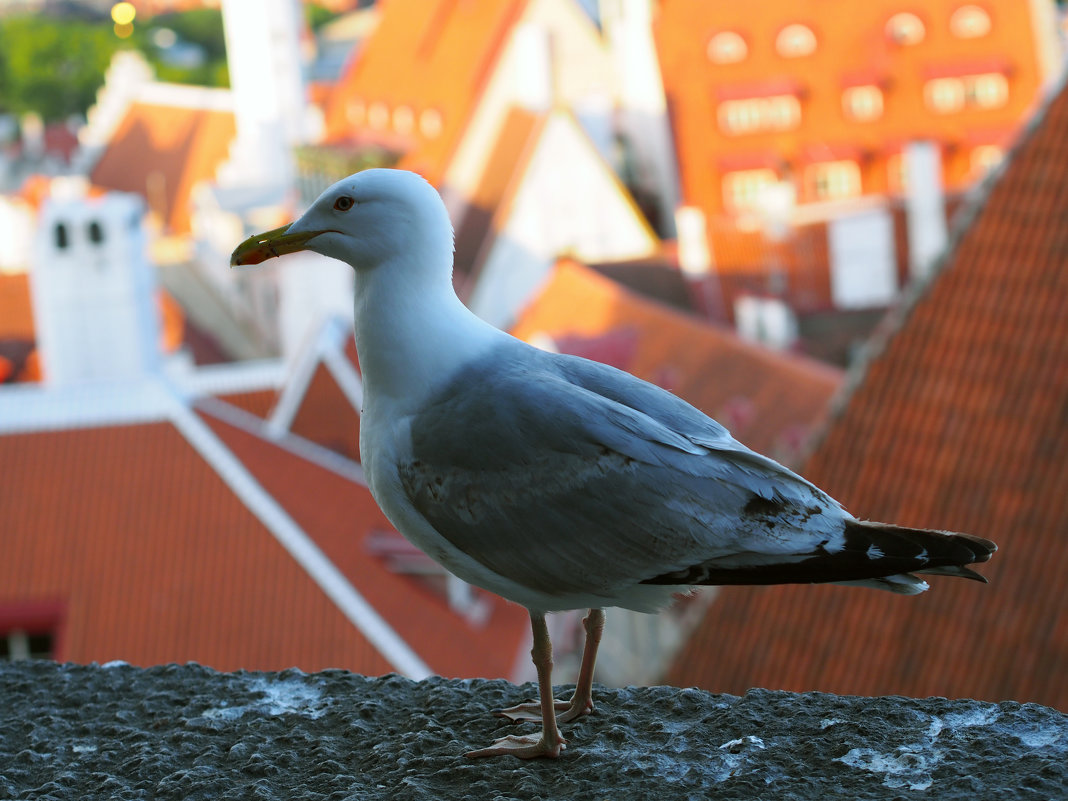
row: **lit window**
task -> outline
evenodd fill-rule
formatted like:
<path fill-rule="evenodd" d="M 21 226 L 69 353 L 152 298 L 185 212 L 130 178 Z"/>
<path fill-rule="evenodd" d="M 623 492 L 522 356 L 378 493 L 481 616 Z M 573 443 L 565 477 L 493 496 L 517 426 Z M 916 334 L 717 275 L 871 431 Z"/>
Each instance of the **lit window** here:
<path fill-rule="evenodd" d="M 915 45 L 922 41 L 925 35 L 925 27 L 921 19 L 913 13 L 903 12 L 893 15 L 887 22 L 885 28 L 887 38 L 892 42 L 899 45 Z"/>
<path fill-rule="evenodd" d="M 406 106 L 398 106 L 393 113 L 393 127 L 396 132 L 403 135 L 409 134 L 414 129 L 414 113 L 410 107 Z"/>
<path fill-rule="evenodd" d="M 382 129 L 386 128 L 389 122 L 390 115 L 387 106 L 381 102 L 376 102 L 371 104 L 368 110 L 367 119 L 371 128 L 376 129 Z"/>
<path fill-rule="evenodd" d="M 747 56 L 748 47 L 744 38 L 738 33 L 731 31 L 723 31 L 712 36 L 707 46 L 707 56 L 713 63 L 724 64 L 740 62 Z"/>
<path fill-rule="evenodd" d="M 800 122 L 801 111 L 799 99 L 793 95 L 778 95 L 770 97 L 723 101 L 718 108 L 718 118 L 721 129 L 729 134 L 736 135 L 788 130 L 797 127 Z"/>
<path fill-rule="evenodd" d="M 1001 147 L 994 145 L 983 145 L 974 148 L 970 155 L 970 160 L 972 171 L 977 174 L 985 174 L 995 167 L 1000 164 L 1004 157 L 1004 152 Z"/>
<path fill-rule="evenodd" d="M 976 5 L 965 5 L 954 11 L 950 18 L 950 31 L 959 38 L 976 38 L 984 36 L 990 32 L 992 25 L 990 15 L 983 9 Z"/>
<path fill-rule="evenodd" d="M 441 113 L 434 109 L 426 109 L 420 115 L 419 124 L 421 133 L 428 138 L 434 138 L 441 134 L 443 126 L 443 121 Z"/>
<path fill-rule="evenodd" d="M 953 113 L 967 108 L 988 109 L 1004 106 L 1008 99 L 1008 82 L 1004 75 L 996 72 L 969 76 L 933 79 L 927 82 L 924 90 L 926 103 L 933 110 L 940 113 Z"/>
<path fill-rule="evenodd" d="M 783 28 L 779 33 L 776 39 L 776 48 L 780 55 L 790 58 L 806 56 L 816 51 L 817 42 L 816 37 L 811 28 L 801 24 L 792 24 Z"/>
<path fill-rule="evenodd" d="M 958 78 L 940 78 L 928 81 L 924 88 L 925 101 L 930 108 L 940 113 L 951 113 L 963 109 L 965 103 L 964 86 L 963 81 Z"/>
<path fill-rule="evenodd" d="M 964 81 L 964 88 L 966 104 L 981 108 L 994 108 L 1002 106 L 1008 101 L 1008 82 L 1004 75 L 997 72 L 967 77 Z"/>
<path fill-rule="evenodd" d="M 775 171 L 769 168 L 733 171 L 725 174 L 722 181 L 725 205 L 729 211 L 737 213 L 754 211 L 758 206 L 764 194 L 777 183 L 778 177 Z"/>
<path fill-rule="evenodd" d="M 823 201 L 838 200 L 858 196 L 861 192 L 861 177 L 859 165 L 853 160 L 840 160 L 809 165 L 805 170 L 805 177 L 807 194 L 812 200 Z"/>
<path fill-rule="evenodd" d="M 353 99 L 348 105 L 346 110 L 348 122 L 352 125 L 357 127 L 361 127 L 366 123 L 367 113 L 366 105 L 361 100 Z"/>
<path fill-rule="evenodd" d="M 863 122 L 875 120 L 882 116 L 883 110 L 883 93 L 879 87 L 874 85 L 863 85 L 846 88 L 842 94 L 842 103 L 844 114 L 850 119 Z"/>

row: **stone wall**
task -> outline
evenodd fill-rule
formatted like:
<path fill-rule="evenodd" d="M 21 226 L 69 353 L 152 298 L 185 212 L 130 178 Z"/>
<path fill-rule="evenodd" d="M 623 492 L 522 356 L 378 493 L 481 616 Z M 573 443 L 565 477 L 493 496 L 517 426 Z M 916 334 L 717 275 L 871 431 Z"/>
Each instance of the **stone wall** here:
<path fill-rule="evenodd" d="M 666 687 L 598 689 L 595 714 L 563 728 L 570 745 L 559 760 L 524 762 L 511 757 L 469 761 L 462 754 L 509 732 L 535 730 L 532 724 L 516 727 L 489 713 L 534 694 L 534 686 L 516 687 L 502 681 L 433 679 L 417 683 L 397 677 L 367 678 L 343 671 L 222 674 L 194 664 L 138 669 L 124 664 L 83 666 L 24 662 L 0 664 L 0 799 L 487 799 L 892 799 L 1055 799 L 1068 797 L 1068 715 L 1038 705 L 892 697 L 866 698 L 753 690 L 741 697 Z"/>

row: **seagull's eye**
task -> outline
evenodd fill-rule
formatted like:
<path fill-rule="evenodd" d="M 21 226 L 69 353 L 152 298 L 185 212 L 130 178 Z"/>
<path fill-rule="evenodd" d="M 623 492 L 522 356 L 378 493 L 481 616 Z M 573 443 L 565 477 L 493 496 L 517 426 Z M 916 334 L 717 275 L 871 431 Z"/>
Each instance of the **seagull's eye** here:
<path fill-rule="evenodd" d="M 344 212 L 352 208 L 356 204 L 353 198 L 349 196 L 340 196 L 335 202 L 334 209 Z"/>

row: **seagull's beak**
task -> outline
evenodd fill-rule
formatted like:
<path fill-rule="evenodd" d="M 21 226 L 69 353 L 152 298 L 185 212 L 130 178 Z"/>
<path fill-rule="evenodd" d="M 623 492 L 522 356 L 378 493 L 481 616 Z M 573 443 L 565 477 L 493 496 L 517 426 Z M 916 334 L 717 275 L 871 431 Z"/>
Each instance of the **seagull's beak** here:
<path fill-rule="evenodd" d="M 269 259 L 304 249 L 309 240 L 328 231 L 318 230 L 287 233 L 294 224 L 290 224 L 270 231 L 252 236 L 243 242 L 233 251 L 230 262 L 230 266 L 252 265 L 259 264 Z"/>

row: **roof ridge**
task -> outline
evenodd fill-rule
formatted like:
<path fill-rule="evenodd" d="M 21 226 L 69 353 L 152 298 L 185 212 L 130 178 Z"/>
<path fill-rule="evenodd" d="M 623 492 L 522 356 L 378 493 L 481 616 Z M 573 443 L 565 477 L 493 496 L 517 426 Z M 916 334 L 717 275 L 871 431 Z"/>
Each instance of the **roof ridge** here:
<path fill-rule="evenodd" d="M 176 402 L 171 421 L 186 440 L 217 473 L 238 498 L 255 516 L 343 614 L 399 673 L 416 680 L 432 675 L 432 671 L 408 644 L 361 594 L 334 563 L 257 480 L 240 460 L 190 407 Z"/>
<path fill-rule="evenodd" d="M 282 448 L 293 455 L 317 465 L 362 486 L 367 487 L 366 477 L 360 464 L 313 441 L 287 430 L 275 433 L 269 430 L 267 424 L 254 414 L 216 397 L 206 397 L 198 400 L 194 405 L 200 411 L 262 440 Z"/>
<path fill-rule="evenodd" d="M 0 434 L 21 433 L 80 428 L 91 428 L 168 421 L 181 402 L 169 385 L 156 374 L 135 379 L 118 381 L 96 381 L 61 387 L 36 384 L 23 384 L 0 387 Z"/>
<path fill-rule="evenodd" d="M 815 453 L 837 420 L 841 418 L 873 365 L 885 352 L 938 280 L 954 261 L 960 247 L 985 209 L 991 197 L 1023 149 L 1029 145 L 1040 130 L 1053 103 L 1063 94 L 1068 93 L 1068 66 L 1051 84 L 1036 111 L 1023 127 L 1018 137 L 1001 161 L 970 191 L 965 194 L 960 208 L 953 219 L 946 246 L 926 274 L 913 277 L 907 284 L 898 300 L 885 314 L 846 370 L 842 385 L 830 402 L 824 424 L 811 438 L 802 460 L 802 465 Z"/>

